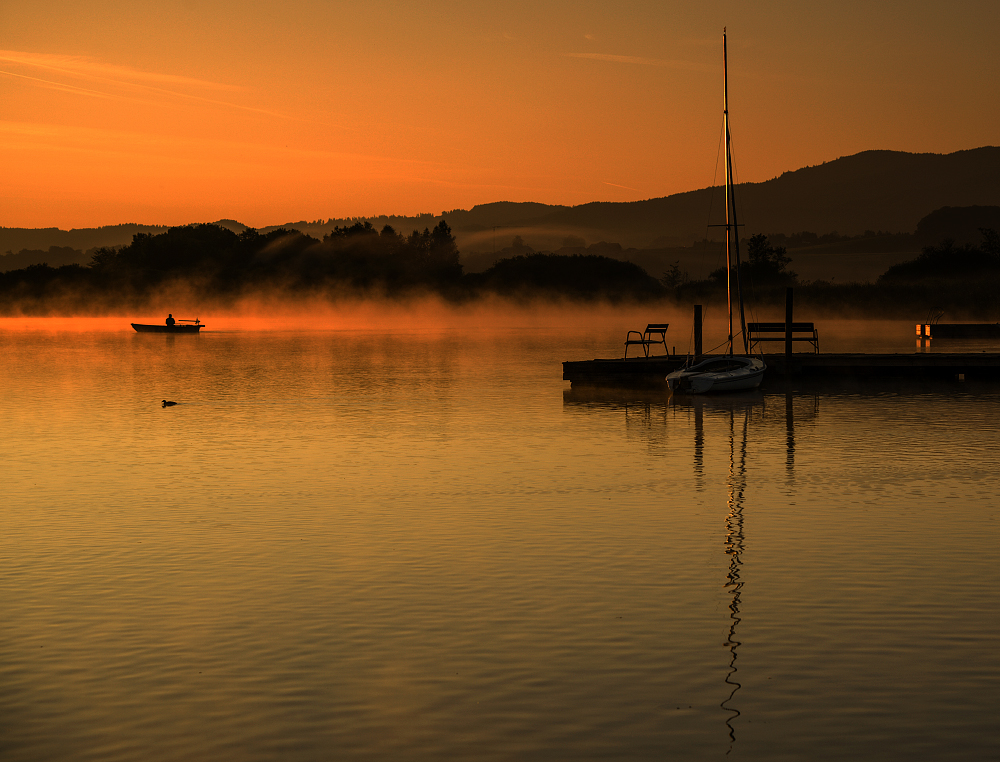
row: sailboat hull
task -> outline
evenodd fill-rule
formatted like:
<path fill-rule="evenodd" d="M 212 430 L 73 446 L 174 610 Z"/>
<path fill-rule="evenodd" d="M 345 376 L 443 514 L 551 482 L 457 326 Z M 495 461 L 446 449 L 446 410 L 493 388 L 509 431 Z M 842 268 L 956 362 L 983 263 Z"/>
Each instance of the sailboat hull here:
<path fill-rule="evenodd" d="M 671 390 L 684 393 L 697 394 L 751 390 L 759 387 L 763 379 L 766 368 L 765 362 L 757 358 L 736 356 L 721 358 L 712 358 L 689 368 L 679 370 L 666 376 L 667 385 Z"/>

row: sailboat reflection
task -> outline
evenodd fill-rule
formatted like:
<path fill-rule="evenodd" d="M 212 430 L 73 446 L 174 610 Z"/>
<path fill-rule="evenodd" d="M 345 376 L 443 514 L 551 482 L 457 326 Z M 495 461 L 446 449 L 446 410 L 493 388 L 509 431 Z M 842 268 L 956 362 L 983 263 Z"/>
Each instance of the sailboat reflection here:
<path fill-rule="evenodd" d="M 728 484 L 728 511 L 726 519 L 725 551 L 730 560 L 725 587 L 731 591 L 732 597 L 729 604 L 730 624 L 728 638 L 725 644 L 731 655 L 729 670 L 725 678 L 726 684 L 732 686 L 729 696 L 719 705 L 731 714 L 726 720 L 730 741 L 730 745 L 727 754 L 732 750 L 736 737 L 733 722 L 742 713 L 731 703 L 742 686 L 736 679 L 739 641 L 736 636 L 737 625 L 741 622 L 740 611 L 743 582 L 741 576 L 742 556 L 745 549 L 744 540 L 744 501 L 747 479 L 746 464 L 748 429 L 750 418 L 750 408 L 744 411 L 740 442 L 737 448 L 736 425 L 736 410 L 730 413 L 730 462 Z"/>
<path fill-rule="evenodd" d="M 765 396 L 758 391 L 728 394 L 723 397 L 691 397 L 673 396 L 668 403 L 674 410 L 689 409 L 693 414 L 693 469 L 696 491 L 702 491 L 704 487 L 705 471 L 705 424 L 706 418 L 718 420 L 719 415 L 729 417 L 739 411 L 745 411 L 748 417 L 756 407 L 758 415 L 762 417 L 765 409 Z"/>
<path fill-rule="evenodd" d="M 624 413 L 625 430 L 646 444 L 652 455 L 675 451 L 679 436 L 693 445 L 693 469 L 696 489 L 701 490 L 712 477 L 713 466 L 724 453 L 722 438 L 727 423 L 729 444 L 724 548 L 728 561 L 724 586 L 729 614 L 728 635 L 723 645 L 728 651 L 728 667 L 724 679 L 728 693 L 719 705 L 726 714 L 725 724 L 731 753 L 736 743 L 736 719 L 743 715 L 737 703 L 742 684 L 738 678 L 739 630 L 743 617 L 743 567 L 746 549 L 745 516 L 744 512 L 749 475 L 747 462 L 752 429 L 755 444 L 764 444 L 763 450 L 755 452 L 755 462 L 760 464 L 759 478 L 767 478 L 781 472 L 781 461 L 774 462 L 770 443 L 784 442 L 784 471 L 790 484 L 794 481 L 796 461 L 802 441 L 808 441 L 809 426 L 818 418 L 820 395 L 813 391 L 789 388 L 768 393 L 757 390 L 718 397 L 674 395 L 668 398 L 648 390 L 599 390 L 572 389 L 564 392 L 564 404 L 579 409 L 620 411 Z"/>

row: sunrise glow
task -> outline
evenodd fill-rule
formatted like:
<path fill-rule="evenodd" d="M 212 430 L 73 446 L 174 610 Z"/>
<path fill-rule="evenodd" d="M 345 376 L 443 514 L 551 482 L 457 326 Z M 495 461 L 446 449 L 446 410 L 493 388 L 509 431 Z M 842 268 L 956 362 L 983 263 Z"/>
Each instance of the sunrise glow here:
<path fill-rule="evenodd" d="M 998 75 L 997 57 L 988 54 L 999 13 L 993 4 L 970 2 L 949 10 L 932 3 L 907 4 L 906 14 L 879 7 L 805 9 L 783 5 L 689 7 L 640 1 L 623 10 L 611 4 L 586 7 L 560 2 L 482 6 L 434 2 L 402 7 L 387 2 L 353 6 L 305 0 L 277 8 L 263 2 L 145 5 L 108 0 L 83 6 L 22 5 L 5 9 L 5 37 L 0 56 L 0 89 L 5 107 L 0 127 L 2 226 L 69 228 L 121 223 L 174 224 L 232 218 L 254 226 L 317 218 L 434 212 L 501 200 L 572 204 L 603 200 L 631 202 L 712 185 L 721 118 L 720 37 L 723 25 L 730 29 L 731 96 L 738 118 L 737 166 L 741 180 L 762 181 L 786 171 L 868 149 L 945 152 L 995 143 L 998 103 L 984 96 Z"/>

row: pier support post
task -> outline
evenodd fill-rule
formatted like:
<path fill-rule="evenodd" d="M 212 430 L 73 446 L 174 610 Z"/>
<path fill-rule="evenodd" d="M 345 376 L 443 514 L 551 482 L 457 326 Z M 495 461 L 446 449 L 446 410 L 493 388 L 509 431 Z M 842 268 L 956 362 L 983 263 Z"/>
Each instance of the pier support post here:
<path fill-rule="evenodd" d="M 793 313 L 793 287 L 786 287 L 785 317 L 785 370 L 786 374 L 790 372 L 791 368 L 792 355 Z"/>
<path fill-rule="evenodd" d="M 702 333 L 703 329 L 702 318 L 702 305 L 694 305 L 694 360 L 697 361 L 702 354 L 703 345 L 702 340 Z"/>

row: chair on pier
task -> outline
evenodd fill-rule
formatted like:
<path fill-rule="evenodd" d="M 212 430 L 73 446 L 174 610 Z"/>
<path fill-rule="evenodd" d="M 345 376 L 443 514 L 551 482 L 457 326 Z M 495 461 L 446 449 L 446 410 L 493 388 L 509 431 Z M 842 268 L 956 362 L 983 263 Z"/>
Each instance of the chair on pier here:
<path fill-rule="evenodd" d="M 658 323 L 656 324 L 648 324 L 644 331 L 629 331 L 626 338 L 625 345 L 625 359 L 627 359 L 629 345 L 636 345 L 642 346 L 645 358 L 650 356 L 650 346 L 656 344 L 663 344 L 665 353 L 668 357 L 670 353 L 666 344 L 665 337 L 669 324 L 665 323 Z"/>
<path fill-rule="evenodd" d="M 782 322 L 764 323 L 747 323 L 747 336 L 749 352 L 753 353 L 756 347 L 762 342 L 786 342 L 786 324 Z M 791 326 L 791 342 L 807 342 L 812 346 L 814 353 L 819 353 L 819 345 L 818 332 L 813 323 L 793 322 Z"/>

